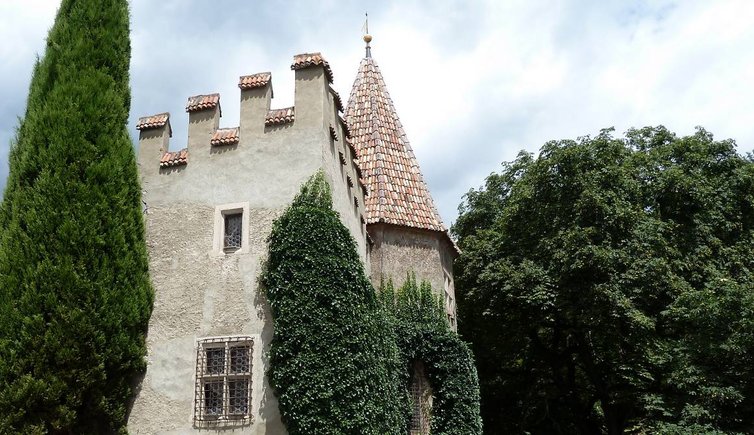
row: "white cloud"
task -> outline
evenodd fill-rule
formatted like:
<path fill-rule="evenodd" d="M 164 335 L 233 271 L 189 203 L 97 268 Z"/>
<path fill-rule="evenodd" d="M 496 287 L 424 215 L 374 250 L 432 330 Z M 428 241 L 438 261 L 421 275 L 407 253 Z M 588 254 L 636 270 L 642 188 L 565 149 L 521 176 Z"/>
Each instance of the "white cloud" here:
<path fill-rule="evenodd" d="M 189 94 L 221 91 L 225 126 L 238 123 L 238 75 L 272 70 L 276 108 L 293 103 L 293 75 L 289 69 L 292 54 L 307 51 L 322 51 L 334 68 L 336 88 L 346 99 L 364 48 L 359 36 L 364 10 L 369 9 L 374 54 L 443 217 L 450 224 L 462 194 L 523 149 L 536 151 L 545 141 L 597 133 L 600 128 L 615 126 L 618 134 L 634 126 L 663 124 L 680 134 L 690 134 L 696 125 L 703 125 L 720 138 L 736 138 L 743 153 L 754 147 L 754 91 L 750 85 L 754 72 L 754 4 L 747 0 L 626 2 L 491 0 L 472 2 L 455 0 L 372 2 L 286 2 L 254 3 L 238 0 L 218 2 L 133 0 L 132 117 L 168 110 L 173 114 L 173 148 L 184 147 L 186 123 L 183 107 Z M 6 120 L 22 112 L 35 51 L 40 51 L 55 12 L 57 1 L 4 0 L 0 5 L 1 57 L 0 78 L 12 94 L 4 100 Z M 0 140 L 6 140 L 15 122 L 0 122 Z"/>

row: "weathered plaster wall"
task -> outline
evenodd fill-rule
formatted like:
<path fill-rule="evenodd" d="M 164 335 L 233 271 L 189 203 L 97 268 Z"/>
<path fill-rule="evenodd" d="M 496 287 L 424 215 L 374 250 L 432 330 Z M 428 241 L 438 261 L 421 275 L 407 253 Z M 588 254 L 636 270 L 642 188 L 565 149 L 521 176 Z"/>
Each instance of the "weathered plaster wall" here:
<path fill-rule="evenodd" d="M 264 126 L 264 115 L 270 107 L 271 87 L 241 91 L 240 142 L 236 145 L 210 147 L 208 124 L 215 126 L 218 113 L 212 110 L 191 117 L 190 132 L 188 166 L 159 169 L 159 147 L 164 147 L 168 127 L 141 132 L 139 164 L 142 181 L 151 275 L 155 291 L 155 303 L 148 334 L 148 367 L 130 414 L 128 428 L 134 434 L 158 433 L 227 432 L 242 434 L 285 434 L 276 401 L 266 378 L 268 351 L 273 329 L 269 307 L 257 281 L 267 254 L 266 243 L 274 219 L 283 212 L 305 181 L 322 168 L 333 185 L 334 206 L 358 243 L 362 260 L 366 259 L 365 233 L 352 200 L 354 194 L 363 208 L 363 195 L 359 189 L 351 192 L 345 184 L 345 172 L 354 168 L 342 168 L 329 133 L 329 124 L 336 126 L 339 139 L 345 134 L 333 119 L 336 115 L 323 71 L 319 66 L 296 71 L 295 90 L 295 122 L 277 126 Z M 213 430 L 195 428 L 193 418 L 197 338 L 249 334 L 254 340 L 252 367 L 252 425 Z M 217 236 L 216 207 L 232 203 L 248 204 L 248 249 L 226 254 L 212 247 Z"/>
<path fill-rule="evenodd" d="M 328 91 L 325 97 L 328 102 L 323 126 L 328 132 L 331 125 L 336 131 L 336 139 L 330 138 L 328 134 L 328 146 L 323 147 L 322 164 L 326 175 L 333 187 L 333 206 L 340 214 L 344 223 L 354 236 L 357 243 L 357 250 L 362 258 L 366 258 L 365 265 L 366 273 L 369 274 L 371 265 L 368 258 L 369 254 L 367 247 L 365 218 L 364 197 L 357 170 L 357 164 L 353 161 L 357 158 L 347 143 L 347 139 L 337 112 L 335 108 L 334 95 Z M 339 153 L 343 153 L 346 162 L 342 165 Z M 353 186 L 349 186 L 347 177 L 351 178 Z"/>
<path fill-rule="evenodd" d="M 252 381 L 252 412 L 256 422 L 241 433 L 266 434 L 285 433 L 279 418 L 276 400 L 266 380 L 267 360 L 263 353 L 272 338 L 272 324 L 269 309 L 256 281 L 265 253 L 265 238 L 280 210 L 250 209 L 250 249 L 246 255 L 219 255 L 212 251 L 214 206 L 181 203 L 150 206 L 147 222 L 151 274 L 156 293 L 156 298 L 148 335 L 148 368 L 129 419 L 129 432 L 134 433 L 184 433 L 192 428 L 196 355 L 196 339 L 209 336 L 248 335 L 254 338 Z"/>

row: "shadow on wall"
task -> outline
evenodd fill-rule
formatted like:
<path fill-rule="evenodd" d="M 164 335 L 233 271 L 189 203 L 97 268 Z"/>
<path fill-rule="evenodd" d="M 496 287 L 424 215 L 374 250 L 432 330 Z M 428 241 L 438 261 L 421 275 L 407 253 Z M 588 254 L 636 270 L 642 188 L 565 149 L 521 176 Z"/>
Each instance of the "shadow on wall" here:
<path fill-rule="evenodd" d="M 262 395 L 259 410 L 259 416 L 267 422 L 266 426 L 265 433 L 269 435 L 278 435 L 284 432 L 284 426 L 282 422 L 278 407 L 278 402 L 275 396 L 272 388 L 269 384 L 269 379 L 267 375 L 269 367 L 269 352 L 270 345 L 273 335 L 273 323 L 271 311 L 268 300 L 266 296 L 266 288 L 261 280 L 265 272 L 260 272 L 257 278 L 257 289 L 253 303 L 258 313 L 264 316 L 263 328 L 260 334 L 261 344 L 261 361 L 264 367 L 264 382 L 262 388 Z M 260 266 L 260 271 L 264 271 L 268 268 L 266 261 L 262 260 Z M 275 427 L 278 425 L 270 424 L 274 421 L 280 422 L 280 427 Z"/>
<path fill-rule="evenodd" d="M 160 175 L 168 175 L 170 174 L 183 172 L 186 168 L 186 165 L 179 165 L 181 166 L 160 167 L 159 171 Z"/>
<path fill-rule="evenodd" d="M 236 150 L 238 148 L 238 144 L 236 143 L 237 144 L 221 145 L 213 145 L 210 149 L 210 154 L 215 155 L 220 154 L 224 154 L 224 153 Z"/>

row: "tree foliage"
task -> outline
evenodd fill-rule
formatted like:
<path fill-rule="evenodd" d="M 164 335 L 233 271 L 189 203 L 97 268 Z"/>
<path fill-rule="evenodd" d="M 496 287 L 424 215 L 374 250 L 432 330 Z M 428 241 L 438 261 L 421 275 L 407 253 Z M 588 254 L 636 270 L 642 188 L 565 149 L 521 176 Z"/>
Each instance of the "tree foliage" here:
<path fill-rule="evenodd" d="M 630 130 L 624 139 L 614 138 L 610 129 L 593 138 L 547 142 L 537 157 L 524 153 L 487 178 L 485 186 L 466 195 L 454 228 L 462 254 L 456 264 L 461 334 L 470 342 L 478 360 L 484 422 L 490 432 L 621 433 L 628 430 L 659 433 L 754 432 L 754 273 L 754 161 L 737 154 L 733 141 L 717 141 L 701 127 L 693 136 L 679 137 L 661 127 Z"/>
<path fill-rule="evenodd" d="M 410 388 L 410 371 L 415 361 L 422 361 L 433 392 L 433 401 L 431 413 L 431 434 L 481 434 L 482 430 L 479 406 L 479 385 L 472 354 L 465 343 L 448 326 L 442 301 L 434 295 L 428 282 L 417 283 L 414 275 L 410 273 L 405 283 L 395 291 L 391 280 L 381 285 L 380 298 L 385 309 L 385 316 L 389 319 L 395 334 L 399 350 L 400 372 L 400 390 L 407 393 Z M 405 422 L 408 426 L 411 416 L 408 399 L 404 393 Z"/>
<path fill-rule="evenodd" d="M 343 433 L 380 434 L 401 433 L 403 415 L 398 388 L 397 350 L 392 332 L 380 311 L 376 293 L 365 274 L 353 239 L 332 207 L 329 185 L 320 172 L 307 183 L 288 209 L 274 224 L 269 240 L 269 259 L 263 280 L 274 318 L 275 331 L 270 350 L 270 381 L 276 392 L 284 421 L 290 434 L 339 434 Z"/>
<path fill-rule="evenodd" d="M 25 114 L 11 150 L 9 178 L 0 212 L 0 407 L 0 433 L 101 433 L 123 428 L 134 375 L 144 368 L 144 334 L 151 309 L 152 292 L 149 280 L 135 156 L 126 127 L 130 102 L 128 75 L 130 56 L 128 4 L 125 0 L 63 0 L 48 38 L 44 57 L 35 65 Z"/>

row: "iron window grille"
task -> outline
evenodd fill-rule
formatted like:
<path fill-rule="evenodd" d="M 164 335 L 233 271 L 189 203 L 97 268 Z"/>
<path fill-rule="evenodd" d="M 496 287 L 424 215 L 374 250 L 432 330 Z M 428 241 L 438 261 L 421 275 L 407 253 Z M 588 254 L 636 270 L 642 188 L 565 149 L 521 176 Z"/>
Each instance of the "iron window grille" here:
<path fill-rule="evenodd" d="M 199 340 L 197 348 L 196 383 L 195 388 L 194 419 L 197 426 L 212 425 L 235 425 L 249 424 L 251 420 L 251 389 L 252 385 L 251 372 L 252 364 L 251 359 L 253 348 L 253 338 L 246 336 L 234 337 L 209 338 Z"/>
<path fill-rule="evenodd" d="M 242 229 L 243 217 L 242 213 L 224 214 L 224 250 L 236 250 L 241 248 L 242 244 Z"/>
<path fill-rule="evenodd" d="M 430 428 L 432 400 L 432 392 L 425 374 L 423 365 L 420 361 L 415 361 L 411 375 L 411 382 L 410 391 L 412 410 L 409 432 L 410 435 L 425 435 L 429 434 Z"/>

